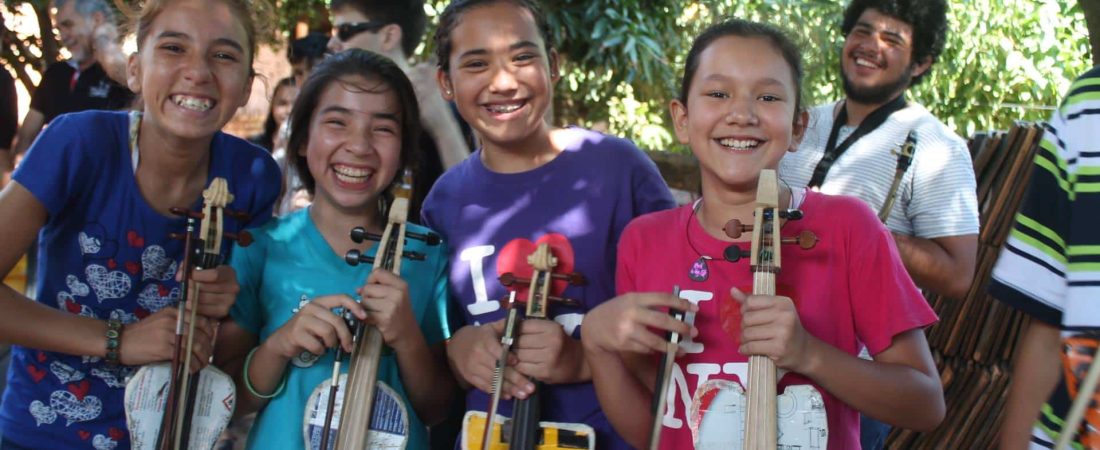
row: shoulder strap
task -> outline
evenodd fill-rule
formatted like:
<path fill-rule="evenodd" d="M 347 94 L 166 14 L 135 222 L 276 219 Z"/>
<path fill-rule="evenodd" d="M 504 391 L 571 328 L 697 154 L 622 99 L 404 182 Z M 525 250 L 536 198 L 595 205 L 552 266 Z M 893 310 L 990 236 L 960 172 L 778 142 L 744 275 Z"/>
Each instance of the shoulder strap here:
<path fill-rule="evenodd" d="M 902 94 L 875 110 L 863 120 L 854 132 L 837 146 L 837 140 L 840 129 L 848 120 L 846 105 L 842 104 L 840 110 L 835 119 L 822 157 L 815 168 L 807 187 L 815 188 L 820 186 L 834 163 L 850 146 L 864 136 L 875 130 L 889 118 L 891 114 L 906 107 L 907 103 L 903 94 Z"/>

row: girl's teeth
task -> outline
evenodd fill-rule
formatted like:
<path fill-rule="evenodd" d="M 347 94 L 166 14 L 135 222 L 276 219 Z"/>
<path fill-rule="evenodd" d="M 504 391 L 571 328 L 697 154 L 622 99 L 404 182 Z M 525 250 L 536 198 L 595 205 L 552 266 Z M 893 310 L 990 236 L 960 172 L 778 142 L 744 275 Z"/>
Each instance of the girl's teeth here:
<path fill-rule="evenodd" d="M 334 169 L 337 178 L 341 181 L 351 183 L 357 183 L 364 182 L 371 174 L 370 170 L 345 166 L 335 166 Z"/>
<path fill-rule="evenodd" d="M 497 105 L 489 106 L 489 108 L 492 112 L 499 113 L 508 113 L 513 112 L 519 109 L 523 105 L 519 104 L 514 104 L 512 105 Z"/>
<path fill-rule="evenodd" d="M 728 139 L 722 139 L 718 142 L 724 146 L 739 149 L 744 149 L 753 148 L 759 145 L 759 141 L 755 140 L 740 140 L 732 139 L 726 138 Z"/>
<path fill-rule="evenodd" d="M 186 96 L 176 96 L 174 99 L 174 103 L 183 108 L 198 111 L 208 111 L 213 105 L 212 100 Z"/>

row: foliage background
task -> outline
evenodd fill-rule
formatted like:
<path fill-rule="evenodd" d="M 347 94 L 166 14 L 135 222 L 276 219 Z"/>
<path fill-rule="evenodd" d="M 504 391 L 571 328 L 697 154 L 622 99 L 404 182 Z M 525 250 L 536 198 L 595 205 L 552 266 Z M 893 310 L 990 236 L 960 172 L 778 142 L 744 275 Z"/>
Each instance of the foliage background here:
<path fill-rule="evenodd" d="M 802 43 L 807 71 L 805 90 L 809 106 L 841 97 L 837 66 L 842 37 L 838 29 L 844 0 L 720 0 L 698 1 L 674 0 L 542 0 L 542 4 L 554 31 L 554 40 L 562 56 L 563 78 L 555 92 L 555 122 L 601 128 L 632 139 L 644 148 L 687 151 L 675 142 L 667 123 L 667 101 L 678 92 L 678 76 L 692 36 L 721 17 L 731 16 L 770 22 L 786 28 Z M 965 2 L 949 2 L 951 29 L 945 52 L 922 83 L 910 91 L 909 98 L 922 103 L 964 137 L 978 130 L 1007 128 L 1014 120 L 1044 120 L 1072 79 L 1092 65 L 1088 32 L 1082 8 L 1098 8 L 1100 0 L 969 0 Z M 26 86 L 32 85 L 30 76 L 61 56 L 47 10 L 47 0 L 5 0 L 0 10 L 0 60 Z M 274 38 L 284 41 L 301 21 L 316 29 L 327 27 L 325 0 L 279 0 L 281 35 Z M 44 33 L 21 35 L 2 20 L 24 5 L 29 5 L 35 14 L 21 19 L 35 21 Z M 446 0 L 427 0 L 426 8 L 433 19 L 446 6 Z M 429 38 L 418 53 L 419 60 L 431 55 Z"/>

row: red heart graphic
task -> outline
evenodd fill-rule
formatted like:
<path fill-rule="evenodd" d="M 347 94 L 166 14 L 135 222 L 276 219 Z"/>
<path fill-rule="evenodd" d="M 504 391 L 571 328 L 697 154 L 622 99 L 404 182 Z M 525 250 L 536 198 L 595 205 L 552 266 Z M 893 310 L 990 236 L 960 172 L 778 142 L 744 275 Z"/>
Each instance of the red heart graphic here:
<path fill-rule="evenodd" d="M 45 376 L 47 372 L 43 369 L 38 368 L 32 364 L 28 364 L 26 367 L 28 372 L 31 376 L 35 383 L 39 383 Z"/>
<path fill-rule="evenodd" d="M 110 270 L 114 270 L 117 266 L 117 262 L 112 258 L 107 260 L 107 266 Z"/>
<path fill-rule="evenodd" d="M 92 434 L 88 431 L 84 430 L 78 430 L 78 434 L 81 439 L 83 440 L 87 440 L 91 435 Z"/>
<path fill-rule="evenodd" d="M 121 441 L 124 436 L 124 432 L 119 429 L 114 427 L 110 427 L 108 431 L 108 436 L 112 439 L 116 441 Z"/>
<path fill-rule="evenodd" d="M 137 275 L 142 269 L 141 264 L 136 262 L 126 262 L 125 265 L 126 270 L 132 275 Z"/>
<path fill-rule="evenodd" d="M 70 384 L 67 386 L 67 390 L 76 396 L 79 401 L 83 401 L 90 389 L 90 384 L 88 380 L 84 380 L 74 384 Z"/>
<path fill-rule="evenodd" d="M 37 353 L 37 360 L 41 363 L 42 363 L 46 362 L 47 358 L 47 356 L 44 352 L 40 351 L 38 352 Z"/>
<path fill-rule="evenodd" d="M 127 233 L 127 240 L 130 246 L 140 248 L 144 246 L 144 239 L 138 235 L 135 231 L 132 230 Z"/>
<path fill-rule="evenodd" d="M 719 310 L 720 324 L 723 331 L 732 339 L 734 343 L 740 343 L 740 339 L 742 320 L 741 304 L 730 295 L 728 290 L 725 295 L 719 298 L 718 306 Z M 785 284 L 777 284 L 775 288 L 777 295 L 791 297 L 794 290 Z M 737 286 L 737 288 L 743 292 L 752 294 L 753 290 L 751 285 L 749 286 Z"/>
<path fill-rule="evenodd" d="M 158 295 L 161 297 L 167 297 L 170 293 L 169 289 L 164 285 L 162 284 L 158 286 Z"/>
<path fill-rule="evenodd" d="M 134 312 L 135 316 L 140 320 L 150 315 L 150 312 L 143 308 L 139 307 L 134 310 Z"/>
<path fill-rule="evenodd" d="M 574 251 L 568 239 L 563 235 L 555 233 L 551 233 L 541 237 L 534 243 L 526 239 L 521 238 L 512 240 L 502 248 L 497 261 L 497 274 L 512 273 L 516 278 L 530 279 L 535 269 L 528 262 L 528 256 L 534 253 L 540 244 L 547 243 L 553 255 L 557 260 L 557 264 L 551 271 L 557 274 L 567 274 L 573 272 L 574 266 Z M 529 283 L 516 283 L 512 287 L 516 292 L 517 300 L 525 301 L 528 297 Z M 566 280 L 553 280 L 550 291 L 552 295 L 560 296 L 568 285 Z"/>
<path fill-rule="evenodd" d="M 65 299 L 65 307 L 67 311 L 73 314 L 79 314 L 82 310 L 81 305 L 77 304 L 77 303 L 70 299 Z"/>

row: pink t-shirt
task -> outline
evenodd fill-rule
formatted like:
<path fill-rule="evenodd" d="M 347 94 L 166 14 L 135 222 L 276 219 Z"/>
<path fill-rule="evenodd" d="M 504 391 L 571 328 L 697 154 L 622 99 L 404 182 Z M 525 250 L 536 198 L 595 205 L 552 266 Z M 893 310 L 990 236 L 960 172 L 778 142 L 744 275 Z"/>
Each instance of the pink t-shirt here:
<path fill-rule="evenodd" d="M 776 292 L 794 299 L 803 326 L 810 334 L 852 355 L 858 355 L 862 342 L 873 356 L 889 347 L 896 334 L 933 324 L 937 318 L 905 270 L 891 236 L 868 207 L 856 198 L 809 193 L 801 207 L 805 217 L 799 221 L 789 221 L 782 227 L 782 236 L 794 236 L 803 230 L 812 230 L 820 240 L 814 248 L 804 251 L 793 245 L 784 245 L 781 254 L 782 269 L 776 280 Z M 669 403 L 661 438 L 661 449 L 693 449 L 692 426 L 686 419 L 696 389 L 709 379 L 727 379 L 746 384 L 748 359 L 738 352 L 738 333 L 728 334 L 721 325 L 723 319 L 740 326 L 740 306 L 729 294 L 730 286 L 752 293 L 752 277 L 748 256 L 735 263 L 722 260 L 723 250 L 730 244 L 709 236 L 693 216 L 691 204 L 680 208 L 648 214 L 632 221 L 623 233 L 619 246 L 617 273 L 617 293 L 631 292 L 671 292 L 674 286 L 680 286 L 680 296 L 700 306 L 693 320 L 700 334 L 679 344 L 686 354 L 676 360 L 671 387 L 675 401 Z M 828 419 L 830 449 L 859 449 L 858 412 L 815 385 L 824 398 Z M 707 263 L 709 275 L 705 281 L 693 281 L 688 274 L 700 254 L 714 257 Z M 788 372 L 779 382 L 779 393 L 788 385 L 813 384 L 807 377 Z M 749 242 L 738 243 L 747 252 Z"/>

